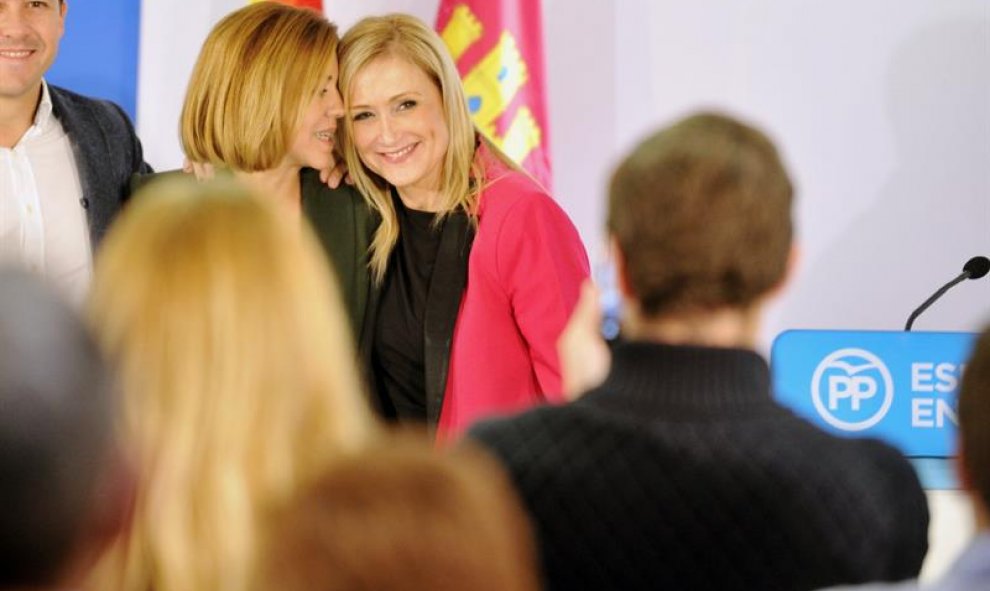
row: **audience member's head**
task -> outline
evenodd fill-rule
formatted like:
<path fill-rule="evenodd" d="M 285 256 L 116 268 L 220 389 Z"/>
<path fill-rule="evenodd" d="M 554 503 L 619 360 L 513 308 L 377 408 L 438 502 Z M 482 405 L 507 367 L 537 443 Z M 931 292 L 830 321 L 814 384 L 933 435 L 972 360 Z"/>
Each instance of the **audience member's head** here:
<path fill-rule="evenodd" d="M 262 506 L 287 497 L 324 467 L 329 458 L 361 446 L 372 425 L 360 391 L 348 325 L 328 267 L 312 235 L 233 182 L 198 183 L 188 179 L 172 179 L 149 185 L 124 214 L 108 236 L 97 261 L 89 309 L 90 319 L 119 374 L 124 395 L 124 436 L 137 456 L 139 476 L 135 521 L 127 541 L 104 565 L 110 576 L 123 574 L 122 588 L 161 591 L 243 588 L 254 551 L 256 516 Z M 102 582 L 108 589 L 121 584 Z"/>
<path fill-rule="evenodd" d="M 960 390 L 958 410 L 961 448 L 960 452 L 964 484 L 973 498 L 976 512 L 978 528 L 985 530 L 990 529 L 990 326 L 981 335 L 966 366 Z"/>
<path fill-rule="evenodd" d="M 623 261 L 626 292 L 644 318 L 705 314 L 718 309 L 745 309 L 754 305 L 783 281 L 788 269 L 793 235 L 791 212 L 793 188 L 780 157 L 772 142 L 759 130 L 720 114 L 699 114 L 687 118 L 646 138 L 618 167 L 611 180 L 607 223 Z"/>
<path fill-rule="evenodd" d="M 108 528 L 122 525 L 103 521 L 113 513 L 113 506 L 128 502 L 115 494 L 109 480 L 117 473 L 117 453 L 113 444 L 111 380 L 95 344 L 78 318 L 37 279 L 25 273 L 8 269 L 0 271 L 0 480 L 0 589 L 68 585 L 82 555 L 95 550 L 101 533 L 111 533 Z"/>
<path fill-rule="evenodd" d="M 314 99 L 321 91 L 338 97 L 334 103 L 339 117 L 341 107 L 336 86 L 338 36 L 336 27 L 317 11 L 271 2 L 257 2 L 233 12 L 214 26 L 204 43 L 190 79 L 181 115 L 181 141 L 187 157 L 194 162 L 206 162 L 248 172 L 268 170 L 278 167 L 288 155 L 296 155 L 300 165 L 326 169 L 332 161 L 330 150 L 297 145 L 318 141 L 305 118 Z M 317 106 L 314 116 L 322 122 L 326 109 Z"/>
<path fill-rule="evenodd" d="M 497 464 L 483 453 L 466 447 L 443 457 L 427 446 L 420 437 L 391 441 L 339 462 L 287 509 L 275 513 L 256 589 L 287 591 L 456 591 L 524 591 L 538 588 L 534 545 L 529 527 L 519 501 Z"/>

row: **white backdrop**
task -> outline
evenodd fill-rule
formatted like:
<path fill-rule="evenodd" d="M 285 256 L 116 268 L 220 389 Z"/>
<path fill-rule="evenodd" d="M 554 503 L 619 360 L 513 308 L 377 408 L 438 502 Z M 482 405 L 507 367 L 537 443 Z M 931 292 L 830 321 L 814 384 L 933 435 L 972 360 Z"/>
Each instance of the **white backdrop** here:
<path fill-rule="evenodd" d="M 985 0 L 753 0 L 742 3 L 719 0 L 544 0 L 551 147 L 554 159 L 556 196 L 575 221 L 594 259 L 600 251 L 603 192 L 610 168 L 633 143 L 656 126 L 699 108 L 723 109 L 758 123 L 774 137 L 790 165 L 797 185 L 801 265 L 791 285 L 771 312 L 763 337 L 765 347 L 782 329 L 797 328 L 899 329 L 911 310 L 956 273 L 971 255 L 990 255 L 990 3 Z M 139 125 L 149 161 L 158 169 L 178 167 L 177 120 L 186 80 L 204 34 L 223 13 L 244 3 L 240 0 L 143 0 Z M 977 330 L 990 319 L 990 279 L 960 285 L 917 321 L 916 330 Z M 958 493 L 934 493 L 929 496 L 936 517 L 926 577 L 944 568 L 970 531 L 969 517 Z M 405 10 L 433 23 L 439 0 L 324 0 L 329 14 L 344 29 L 365 14 Z"/>
<path fill-rule="evenodd" d="M 654 124 L 701 107 L 725 108 L 757 122 L 775 137 L 791 166 L 798 188 L 798 216 L 802 259 L 799 274 L 770 319 L 766 339 L 787 328 L 899 329 L 910 311 L 977 254 L 990 255 L 990 4 L 982 0 L 832 0 L 828 2 L 758 1 L 743 3 L 697 0 L 689 3 L 634 0 L 616 3 L 614 88 L 615 146 L 620 152 Z M 918 321 L 918 330 L 975 330 L 990 318 L 990 279 L 959 286 Z"/>
<path fill-rule="evenodd" d="M 655 126 L 699 108 L 724 109 L 760 124 L 776 139 L 791 166 L 799 192 L 797 206 L 802 257 L 797 276 L 768 319 L 764 344 L 785 328 L 899 329 L 912 309 L 957 272 L 971 255 L 990 255 L 990 4 L 984 0 L 831 0 L 827 2 L 756 0 L 749 2 L 650 0 L 544 0 L 550 124 L 557 197 L 574 219 L 593 257 L 598 257 L 603 193 L 609 170 L 626 149 Z M 144 0 L 142 20 L 142 61 L 138 102 L 139 128 L 150 162 L 157 168 L 174 168 L 181 162 L 176 128 L 185 82 L 202 39 L 214 21 L 244 0 Z M 990 319 L 990 279 L 960 285 L 917 321 L 919 330 L 976 330 Z M 365 14 L 406 10 L 432 23 L 439 0 L 325 0 L 329 15 L 344 29 Z"/>

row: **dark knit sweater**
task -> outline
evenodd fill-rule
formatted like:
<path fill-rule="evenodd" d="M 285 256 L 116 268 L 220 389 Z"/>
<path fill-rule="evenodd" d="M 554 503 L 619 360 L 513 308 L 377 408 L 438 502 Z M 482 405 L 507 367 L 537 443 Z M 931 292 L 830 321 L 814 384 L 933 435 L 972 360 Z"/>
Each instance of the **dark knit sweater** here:
<path fill-rule="evenodd" d="M 513 418 L 485 422 L 475 427 L 470 434 L 495 452 L 508 467 L 536 525 L 548 589 L 708 589 L 799 590 L 872 580 L 897 580 L 918 575 L 927 547 L 928 514 L 925 496 L 909 463 L 893 448 L 874 440 L 839 439 L 818 429 L 771 400 L 768 365 L 755 352 L 628 343 L 615 348 L 612 371 L 603 386 L 564 407 L 542 407 Z"/>

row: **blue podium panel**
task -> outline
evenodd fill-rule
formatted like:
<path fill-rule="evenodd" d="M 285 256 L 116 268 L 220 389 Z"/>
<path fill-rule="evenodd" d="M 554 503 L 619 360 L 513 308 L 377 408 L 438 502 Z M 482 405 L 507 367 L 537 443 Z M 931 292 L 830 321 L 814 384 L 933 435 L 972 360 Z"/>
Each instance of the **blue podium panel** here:
<path fill-rule="evenodd" d="M 957 423 L 957 391 L 964 366 L 977 335 L 969 333 L 792 330 L 784 332 L 775 339 L 771 353 L 771 368 L 775 392 L 779 401 L 822 428 L 837 435 L 877 437 L 897 447 L 907 456 L 945 458 L 954 454 Z"/>

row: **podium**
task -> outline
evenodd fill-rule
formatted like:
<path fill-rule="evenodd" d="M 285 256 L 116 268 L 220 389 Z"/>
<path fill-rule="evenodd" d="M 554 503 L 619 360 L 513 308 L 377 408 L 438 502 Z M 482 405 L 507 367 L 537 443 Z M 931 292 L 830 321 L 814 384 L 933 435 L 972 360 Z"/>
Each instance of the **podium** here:
<path fill-rule="evenodd" d="M 779 402 L 824 430 L 839 436 L 878 438 L 898 448 L 913 461 L 926 488 L 954 488 L 954 478 L 947 461 L 954 453 L 958 422 L 956 398 L 965 363 L 977 337 L 976 333 L 879 331 L 790 330 L 780 334 L 773 343 L 771 353 L 771 372 L 775 395 Z"/>

